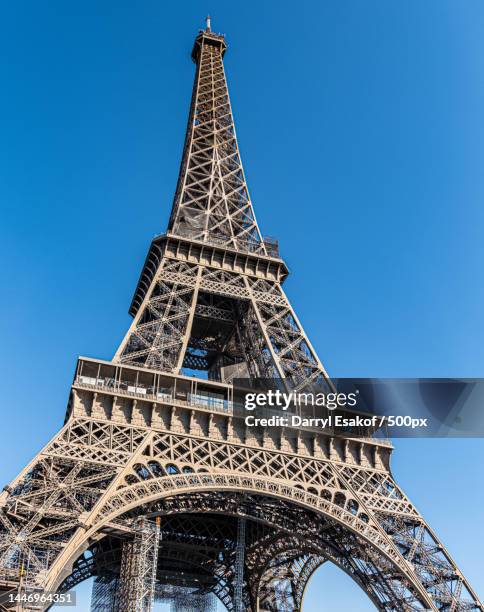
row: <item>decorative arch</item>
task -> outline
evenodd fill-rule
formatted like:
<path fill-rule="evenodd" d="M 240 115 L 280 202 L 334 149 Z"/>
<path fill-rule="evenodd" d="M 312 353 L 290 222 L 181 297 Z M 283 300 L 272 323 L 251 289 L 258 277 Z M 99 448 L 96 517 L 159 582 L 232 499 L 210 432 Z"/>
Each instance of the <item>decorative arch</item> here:
<path fill-rule="evenodd" d="M 260 496 L 279 500 L 312 512 L 316 516 L 329 520 L 343 530 L 351 533 L 361 542 L 365 542 L 366 549 L 373 551 L 375 558 L 383 556 L 387 563 L 398 576 L 406 597 L 411 597 L 421 609 L 432 609 L 432 605 L 423 589 L 398 553 L 393 544 L 372 520 L 366 522 L 352 512 L 326 499 L 282 482 L 264 477 L 248 476 L 232 473 L 195 473 L 181 474 L 151 479 L 124 487 L 111 494 L 90 518 L 89 527 L 69 547 L 71 563 L 86 547 L 86 542 L 98 532 L 105 524 L 115 522 L 121 515 L 126 515 L 140 507 L 149 509 L 150 505 L 164 500 L 216 492 Z M 57 562 L 68 564 L 67 554 Z M 364 589 L 370 597 L 376 598 L 369 589 Z M 53 581 L 50 588 L 55 588 L 59 585 Z M 354 578 L 354 570 L 347 568 L 350 573 Z M 61 569 L 58 565 L 57 570 L 57 576 Z M 385 586 L 376 590 L 385 590 Z"/>
<path fill-rule="evenodd" d="M 395 610 L 411 604 L 415 609 L 439 610 L 445 604 L 457 609 L 484 610 L 478 599 L 450 556 L 413 505 L 398 488 L 387 470 L 285 452 L 190 435 L 184 435 L 89 419 L 74 419 L 69 422 L 39 455 L 6 490 L 0 520 L 0 563 L 14 580 L 23 558 L 28 558 L 35 581 L 42 588 L 54 590 L 71 571 L 72 564 L 104 528 L 112 528 L 125 512 L 174 499 L 179 509 L 185 494 L 217 498 L 221 494 L 271 497 L 274 507 L 289 503 L 301 511 L 313 512 L 320 522 L 329 521 L 353 538 L 359 538 L 359 546 L 352 553 L 355 558 L 369 558 L 372 563 L 381 564 L 381 573 L 366 577 L 371 592 L 373 584 L 383 602 L 389 590 L 395 593 L 390 603 Z M 171 461 L 182 473 L 166 476 L 166 467 Z M 336 492 L 344 493 L 346 500 L 338 499 L 341 505 L 334 503 Z M 187 474 L 182 471 L 186 465 L 196 471 Z M 295 532 L 301 527 L 302 521 L 293 525 Z M 306 531 L 304 536 L 310 539 L 313 534 Z M 227 508 L 222 507 L 216 510 L 223 514 Z"/>

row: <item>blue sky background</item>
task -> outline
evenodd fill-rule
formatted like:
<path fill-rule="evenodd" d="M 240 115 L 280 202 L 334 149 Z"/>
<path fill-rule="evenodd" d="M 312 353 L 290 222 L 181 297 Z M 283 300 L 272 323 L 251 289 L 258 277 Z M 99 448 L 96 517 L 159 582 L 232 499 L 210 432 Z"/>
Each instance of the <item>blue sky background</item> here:
<path fill-rule="evenodd" d="M 290 298 L 331 376 L 482 376 L 484 359 L 483 309 L 484 193 L 484 5 L 481 0 L 326 1 L 316 2 L 192 2 L 64 1 L 3 3 L 0 10 L 0 176 L 2 287 L 1 305 L 2 441 L 0 480 L 6 484 L 61 426 L 77 354 L 110 359 L 129 324 L 127 309 L 152 235 L 165 230 L 176 182 L 194 72 L 189 56 L 193 39 L 207 12 L 211 12 L 213 29 L 228 34 L 226 65 L 241 151 L 261 231 L 277 238 L 292 272 L 286 287 Z M 397 441 L 393 465 L 396 477 L 442 539 L 479 594 L 484 597 L 481 551 L 484 547 L 482 470 L 484 447 L 483 440 Z M 309 588 L 303 612 L 372 610 L 370 604 L 345 574 L 329 566 L 318 571 Z M 88 585 L 79 588 L 79 610 L 88 610 Z"/>

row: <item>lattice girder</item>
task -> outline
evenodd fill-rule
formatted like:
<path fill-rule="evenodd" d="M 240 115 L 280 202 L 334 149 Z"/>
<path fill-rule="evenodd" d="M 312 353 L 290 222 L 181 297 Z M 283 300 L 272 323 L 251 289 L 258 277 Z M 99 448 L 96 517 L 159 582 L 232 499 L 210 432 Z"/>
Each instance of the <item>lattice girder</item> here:
<path fill-rule="evenodd" d="M 233 392 L 232 380 L 240 371 L 249 377 L 279 378 L 291 391 L 332 384 L 281 286 L 288 271 L 273 242 L 263 239 L 256 221 L 240 157 L 223 64 L 224 38 L 207 30 L 197 36 L 193 54 L 197 69 L 181 168 L 168 233 L 153 240 L 130 310 L 134 319 L 110 366 L 114 379 L 76 375 L 64 427 L 0 496 L 0 587 L 9 588 L 23 580 L 24 587 L 54 590 L 71 586 L 89 575 L 99 576 L 95 597 L 112 605 L 112 593 L 101 578 L 102 571 L 121 572 L 123 588 L 127 591 L 137 579 L 117 548 L 108 548 L 91 560 L 85 551 L 100 550 L 107 533 L 129 533 L 135 518 L 185 514 L 167 556 L 173 563 L 190 564 L 183 536 L 200 536 L 206 547 L 191 551 L 192 570 L 213 578 L 210 587 L 230 611 L 234 607 L 235 536 L 216 526 L 211 542 L 199 520 L 186 514 L 247 518 L 247 538 L 244 560 L 243 602 L 248 612 L 260 607 L 269 610 L 300 609 L 305 586 L 317 564 L 329 559 L 349 574 L 381 610 L 484 611 L 484 607 L 430 527 L 394 481 L 388 466 L 389 451 L 383 442 L 345 438 L 300 429 L 294 437 L 247 430 L 224 406 Z M 181 370 L 207 370 L 205 384 L 222 402 L 213 411 L 192 401 L 196 383 Z M 145 600 L 152 600 L 155 578 L 155 547 L 144 547 L 151 552 L 151 573 L 145 573 L 142 588 Z M 172 395 L 163 394 L 161 380 L 173 382 Z M 150 388 L 138 382 L 150 378 Z M 115 380 L 122 371 L 129 379 Z M 168 578 L 170 567 L 160 567 Z"/>
<path fill-rule="evenodd" d="M 335 563 L 355 580 L 381 609 L 422 609 L 413 596 L 409 596 L 395 579 L 395 568 L 372 551 L 366 551 L 354 536 L 330 522 L 321 522 L 311 514 L 288 504 L 275 505 L 272 500 L 256 497 L 251 499 L 242 494 L 228 497 L 224 495 L 213 496 L 188 494 L 154 502 L 145 506 L 145 510 L 167 516 L 174 511 L 177 523 L 188 520 L 183 530 L 187 535 L 187 541 L 199 540 L 207 527 L 201 529 L 196 517 L 191 523 L 186 512 L 214 513 L 222 519 L 225 532 L 227 516 L 245 516 L 251 519 L 247 542 L 247 563 L 246 570 L 252 594 L 246 601 L 247 610 L 261 609 L 260 604 L 264 602 L 264 609 L 277 609 L 282 589 L 271 589 L 272 577 L 271 569 L 281 556 L 290 553 L 290 575 L 293 601 L 301 602 L 305 586 L 315 568 L 326 559 Z M 221 533 L 222 539 L 214 550 L 231 548 L 227 543 L 234 535 L 232 527 L 232 533 Z M 212 570 L 217 577 L 221 571 L 228 581 L 233 573 L 229 564 Z M 231 610 L 230 587 L 224 603 Z M 163 537 L 174 543 L 173 537 L 165 529 Z M 394 605 L 403 598 L 409 607 Z M 282 577 L 279 572 L 275 577 L 275 583 L 280 585 Z M 196 561 L 197 553 L 192 551 L 186 554 Z M 165 549 L 163 557 L 174 555 Z M 177 541 L 182 545 L 183 537 Z M 127 515 L 139 511 L 135 509 Z M 300 609 L 299 602 L 295 609 Z"/>
<path fill-rule="evenodd" d="M 192 98 L 192 102 L 181 169 L 169 229 L 177 234 L 190 236 L 194 239 L 204 240 L 217 239 L 220 243 L 235 247 L 249 248 L 262 254 L 266 252 L 254 214 L 240 158 L 222 58 L 224 49 L 213 36 L 202 33 L 199 38 L 199 50 L 196 56 L 197 68 Z"/>
<path fill-rule="evenodd" d="M 189 346 L 195 319 L 204 317 L 219 322 L 214 330 L 224 335 L 232 327 L 228 337 L 236 334 L 241 343 L 239 353 L 244 353 L 248 371 L 252 376 L 270 378 L 281 378 L 292 388 L 299 390 L 310 385 L 327 385 L 327 375 L 278 282 L 257 279 L 201 264 L 197 265 L 163 257 L 151 286 L 130 328 L 115 357 L 120 362 L 178 373 L 188 360 L 191 367 L 202 367 L 209 362 L 200 361 L 197 366 L 196 356 L 190 354 Z M 205 303 L 209 296 L 239 301 L 238 318 L 233 314 L 225 314 L 220 310 L 208 309 Z"/>
<path fill-rule="evenodd" d="M 91 419 L 72 419 L 26 472 L 13 485 L 2 501 L 2 526 L 1 553 L 4 567 L 12 569 L 27 557 L 37 584 L 52 588 L 58 587 L 66 565 L 72 562 L 77 551 L 106 526 L 128 511 L 165 498 L 198 492 L 223 491 L 269 495 L 280 503 L 288 501 L 332 521 L 360 539 L 379 561 L 390 568 L 407 592 L 411 587 L 415 592 L 405 597 L 424 601 L 430 609 L 440 609 L 446 600 L 457 609 L 482 609 L 449 556 L 431 533 L 420 515 L 396 485 L 388 472 L 318 460 L 283 452 L 138 427 L 124 426 Z M 61 443 L 70 440 L 67 448 Z"/>

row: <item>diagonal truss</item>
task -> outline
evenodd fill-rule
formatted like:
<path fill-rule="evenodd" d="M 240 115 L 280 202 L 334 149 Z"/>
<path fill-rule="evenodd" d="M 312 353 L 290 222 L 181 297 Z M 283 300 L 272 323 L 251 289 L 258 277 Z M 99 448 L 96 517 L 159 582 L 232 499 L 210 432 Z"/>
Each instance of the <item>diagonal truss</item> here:
<path fill-rule="evenodd" d="M 153 240 L 130 309 L 134 319 L 112 362 L 80 358 L 73 383 L 64 427 L 0 495 L 0 609 L 10 609 L 7 594 L 13 590 L 65 590 L 94 575 L 93 611 L 150 610 L 155 599 L 189 607 L 212 606 L 216 596 L 229 611 L 300 611 L 307 582 L 319 564 L 330 560 L 350 575 L 380 610 L 484 611 L 483 605 L 433 531 L 394 480 L 390 468 L 391 445 L 385 440 L 352 438 L 306 428 L 275 433 L 250 429 L 235 411 L 234 380 L 238 378 L 276 377 L 291 390 L 332 384 L 281 286 L 288 273 L 275 242 L 262 237 L 256 222 L 241 163 L 223 65 L 225 39 L 207 29 L 198 34 L 192 54 L 197 69 L 181 168 L 168 231 Z"/>
<path fill-rule="evenodd" d="M 325 520 L 339 535 L 340 543 L 332 536 L 334 556 L 383 609 L 427 609 L 483 610 L 481 605 L 451 558 L 417 511 L 384 468 L 366 466 L 315 452 L 307 456 L 267 448 L 252 444 L 236 444 L 212 433 L 210 439 L 148 427 L 114 426 L 112 422 L 75 417 L 36 460 L 28 472 L 15 483 L 4 503 L 1 516 L 4 528 L 0 549 L 4 569 L 13 571 L 28 558 L 36 587 L 58 588 L 66 564 L 97 535 L 114 528 L 120 517 L 137 509 L 149 514 L 188 511 L 182 496 L 197 494 L 204 496 L 200 512 L 230 514 L 232 504 L 234 514 L 243 512 L 248 500 L 237 500 L 236 495 L 242 491 L 253 496 L 268 495 L 271 500 L 272 525 L 275 513 L 279 515 L 277 526 L 301 539 L 293 560 L 299 557 L 311 541 L 312 530 L 325 530 Z M 292 586 L 289 574 L 280 574 L 288 563 L 276 563 L 280 552 L 274 550 L 274 565 L 268 564 L 269 574 L 263 579 L 265 600 L 275 580 L 279 585 L 275 591 L 288 602 L 300 598 L 301 588 Z M 312 523 L 296 517 L 292 526 L 288 517 L 296 508 L 313 513 Z M 232 494 L 219 508 L 210 506 L 217 490 Z M 322 544 L 317 542 L 311 550 L 313 555 L 334 560 Z M 125 462 L 120 461 L 120 445 L 125 451 Z M 75 402 L 85 406 L 86 398 L 79 397 Z M 160 507 L 164 500 L 170 501 L 171 507 Z M 47 471 L 56 475 L 47 479 Z"/>
<path fill-rule="evenodd" d="M 224 38 L 206 31 L 197 37 L 192 56 L 198 65 L 193 92 L 191 109 L 179 179 L 169 229 L 174 233 L 200 240 L 212 240 L 224 245 L 250 250 L 263 254 L 267 252 L 255 219 L 240 157 L 222 58 L 226 47 Z"/>
<path fill-rule="evenodd" d="M 184 365 L 197 369 L 197 365 L 189 351 L 194 322 L 206 317 L 212 321 L 214 333 L 222 336 L 223 342 L 213 348 L 225 357 L 227 365 L 243 364 L 245 375 L 269 378 L 282 378 L 297 390 L 310 385 L 323 385 L 328 381 L 328 377 L 286 296 L 279 282 L 242 275 L 204 265 L 199 265 L 164 257 L 128 332 L 115 357 L 119 362 L 172 372 L 179 372 Z M 226 309 L 206 306 L 203 301 L 204 296 L 228 299 Z M 227 380 L 225 371 L 221 371 L 217 362 L 209 375 L 217 380 Z M 200 369 L 210 369 L 210 363 L 200 360 Z M 230 348 L 231 343 L 235 346 L 231 355 Z"/>

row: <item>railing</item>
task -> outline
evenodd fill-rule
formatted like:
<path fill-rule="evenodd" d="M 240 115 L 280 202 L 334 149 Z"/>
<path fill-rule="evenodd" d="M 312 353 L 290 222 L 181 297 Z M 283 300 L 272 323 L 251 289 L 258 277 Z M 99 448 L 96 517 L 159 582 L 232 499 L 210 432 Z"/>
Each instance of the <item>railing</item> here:
<path fill-rule="evenodd" d="M 83 376 L 78 376 L 74 382 L 79 386 L 94 389 L 101 389 L 118 393 L 142 399 L 148 399 L 159 402 L 166 402 L 189 407 L 196 407 L 227 414 L 233 414 L 233 402 L 221 398 L 217 398 L 198 394 L 186 393 L 183 397 L 177 396 L 173 393 L 173 389 L 163 389 L 138 385 L 131 384 L 124 381 L 116 381 L 111 378 L 95 378 Z"/>
<path fill-rule="evenodd" d="M 182 397 L 174 393 L 174 389 L 147 387 L 123 381 L 117 381 L 112 378 L 97 378 L 79 375 L 75 380 L 75 384 L 81 387 L 92 389 L 99 389 L 147 400 L 190 408 L 191 407 L 233 416 L 235 412 L 239 417 L 244 414 L 244 405 L 240 402 L 235 402 L 220 398 L 204 395 L 200 393 L 184 393 Z M 333 434 L 338 433 L 352 437 L 356 437 L 362 441 L 378 444 L 391 447 L 391 442 L 385 438 L 377 438 L 369 437 L 366 431 L 357 431 L 353 429 L 343 432 L 336 432 L 331 428 L 326 429 L 316 426 L 301 425 L 296 427 L 287 427 L 291 429 L 298 429 L 307 431 Z M 293 416 L 299 416 L 294 412 L 266 409 L 264 417 L 268 418 L 272 416 L 283 416 L 289 419 Z"/>
<path fill-rule="evenodd" d="M 222 234 L 209 233 L 208 235 L 202 230 L 185 227 L 179 228 L 171 235 L 189 238 L 210 244 L 214 246 L 222 246 L 249 253 L 256 253 L 263 254 L 265 248 L 268 256 L 276 258 L 280 258 L 279 249 L 279 245 L 277 240 L 273 238 L 265 236 L 262 241 L 257 240 L 240 238 Z M 163 234 L 154 237 L 157 238 L 163 236 Z"/>

